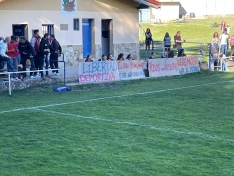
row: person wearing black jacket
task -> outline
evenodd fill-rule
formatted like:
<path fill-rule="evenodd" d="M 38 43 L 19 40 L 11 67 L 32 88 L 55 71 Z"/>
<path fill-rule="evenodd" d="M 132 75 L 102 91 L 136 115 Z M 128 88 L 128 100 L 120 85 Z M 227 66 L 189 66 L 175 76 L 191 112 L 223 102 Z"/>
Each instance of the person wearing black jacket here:
<path fill-rule="evenodd" d="M 18 47 L 21 58 L 21 63 L 23 66 L 23 71 L 26 71 L 26 63 L 27 59 L 29 59 L 31 63 L 31 70 L 34 70 L 34 59 L 33 61 L 34 54 L 34 50 L 32 46 L 28 40 L 27 41 L 25 37 L 20 37 L 20 41 Z M 23 75 L 23 79 L 27 78 L 26 77 L 26 73 L 21 74 Z M 32 77 L 33 73 L 30 73 L 31 79 L 32 79 L 36 78 L 33 76 Z"/>
<path fill-rule="evenodd" d="M 62 49 L 58 41 L 56 40 L 54 35 L 51 35 L 50 40 L 51 49 L 50 52 L 51 50 L 50 59 L 50 65 L 51 69 L 58 69 L 58 58 L 60 54 L 62 51 Z M 52 75 L 54 76 L 58 75 L 58 70 L 53 70 L 52 73 L 53 71 Z"/>
<path fill-rule="evenodd" d="M 39 65 L 39 69 L 41 70 L 45 69 L 44 68 L 44 63 L 46 63 L 46 69 L 48 69 L 49 65 L 48 57 L 51 47 L 49 43 L 49 40 L 50 36 L 47 32 L 45 35 L 44 33 L 44 37 L 41 40 L 39 48 L 40 54 Z M 41 78 L 44 78 L 44 74 L 43 71 L 39 72 L 41 73 Z M 48 71 L 46 71 L 46 76 L 49 76 Z"/>

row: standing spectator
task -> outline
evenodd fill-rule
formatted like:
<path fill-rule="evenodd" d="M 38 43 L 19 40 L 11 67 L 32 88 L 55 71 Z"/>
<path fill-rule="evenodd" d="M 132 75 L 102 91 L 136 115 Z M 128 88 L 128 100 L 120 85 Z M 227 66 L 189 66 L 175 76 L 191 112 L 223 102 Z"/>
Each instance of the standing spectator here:
<path fill-rule="evenodd" d="M 227 55 L 227 47 L 229 36 L 230 35 L 228 35 L 226 30 L 225 29 L 223 33 L 220 37 L 220 39 L 221 43 L 220 41 L 221 49 L 221 53 L 224 53 L 222 54 Z"/>
<path fill-rule="evenodd" d="M 220 27 L 221 25 L 221 29 L 222 33 L 223 33 L 227 26 L 225 21 L 222 21 Z"/>
<path fill-rule="evenodd" d="M 17 57 L 16 57 L 18 61 L 19 65 L 21 63 L 21 59 L 20 54 L 18 48 L 17 49 Z M 16 36 L 16 40 L 17 46 L 19 43 L 19 38 L 20 37 Z"/>
<path fill-rule="evenodd" d="M 211 45 L 212 43 L 212 46 L 216 48 L 218 51 L 219 49 L 219 41 L 220 43 L 219 35 L 216 31 L 213 35 Z"/>
<path fill-rule="evenodd" d="M 39 30 L 34 30 L 33 33 L 34 34 L 30 41 L 32 46 L 34 50 L 34 59 L 35 69 L 38 70 L 39 70 L 39 63 L 40 53 L 39 49 L 40 41 Z M 33 74 L 37 77 L 40 77 L 40 74 L 37 72 L 36 72 Z"/>
<path fill-rule="evenodd" d="M 107 61 L 107 56 L 104 54 L 103 54 L 101 59 L 97 60 L 100 61 Z"/>
<path fill-rule="evenodd" d="M 10 41 L 10 39 L 8 36 L 5 40 L 5 42 L 1 37 L 0 42 L 0 63 L 2 64 L 0 69 L 3 69 L 4 65 L 3 62 L 7 62 L 7 65 L 8 71 L 16 72 L 16 70 L 13 66 L 11 62 L 11 61 L 10 57 L 6 54 L 7 50 L 7 45 Z"/>
<path fill-rule="evenodd" d="M 13 65 L 16 70 L 17 71 L 18 71 L 18 67 L 19 63 L 18 61 L 19 61 L 17 57 L 18 57 L 18 42 L 16 40 L 16 36 L 12 35 L 11 38 L 11 39 L 7 46 L 8 46 L 7 54 L 11 59 L 11 61 Z M 13 74 L 13 79 L 18 80 L 19 80 L 17 76 L 15 75 L 17 74 Z"/>
<path fill-rule="evenodd" d="M 113 61 L 112 56 L 112 54 L 109 54 L 107 58 L 108 61 Z"/>
<path fill-rule="evenodd" d="M 230 38 L 230 42 L 231 50 L 231 56 L 233 56 L 234 52 L 234 32 L 233 34 Z"/>
<path fill-rule="evenodd" d="M 133 54 L 129 54 L 126 59 L 127 60 L 134 60 L 133 56 L 131 55 Z"/>
<path fill-rule="evenodd" d="M 145 35 L 145 42 L 146 46 L 145 50 L 147 51 L 148 50 L 149 51 L 150 50 L 150 46 L 152 41 L 152 36 L 151 32 L 149 28 L 147 28 Z"/>
<path fill-rule="evenodd" d="M 51 47 L 50 52 L 51 52 L 50 57 L 50 65 L 51 69 L 58 69 L 58 58 L 60 54 L 62 51 L 62 49 L 59 43 L 56 39 L 54 35 L 51 35 L 50 39 L 51 39 L 50 43 Z M 58 70 L 53 70 L 52 72 L 52 76 L 57 76 L 58 74 Z"/>
<path fill-rule="evenodd" d="M 179 53 L 179 51 L 182 47 L 182 43 L 186 41 L 181 39 L 181 35 L 180 31 L 177 31 L 176 35 L 174 36 L 175 46 L 177 49 Z"/>
<path fill-rule="evenodd" d="M 169 52 L 170 51 L 171 43 L 171 37 L 170 37 L 168 32 L 166 32 L 164 39 L 164 43 L 165 51 Z"/>
<path fill-rule="evenodd" d="M 49 40 L 50 36 L 48 33 L 45 33 L 43 38 L 41 40 L 39 47 L 40 54 L 39 63 L 39 69 L 42 70 L 44 70 L 44 63 L 46 64 L 46 68 L 47 70 L 49 66 L 48 57 L 50 50 L 51 46 L 50 48 Z M 44 78 L 44 74 L 43 71 L 39 72 L 41 73 L 41 78 Z M 46 75 L 47 77 L 49 76 L 48 71 L 46 71 Z"/>
<path fill-rule="evenodd" d="M 19 52 L 21 56 L 21 63 L 23 66 L 23 71 L 26 71 L 26 63 L 28 59 L 31 61 L 33 60 L 34 52 L 34 50 L 32 46 L 28 40 L 27 41 L 25 37 L 20 37 L 20 41 L 18 46 Z M 30 77 L 31 79 L 35 79 L 35 77 L 34 77 L 32 72 L 30 72 Z M 35 62 L 31 62 L 31 70 L 34 70 L 34 66 L 33 63 Z M 26 77 L 26 73 L 21 74 L 23 75 L 23 79 L 27 78 Z"/>
<path fill-rule="evenodd" d="M 124 61 L 124 57 L 123 53 L 120 53 L 118 56 L 117 60 L 120 61 Z"/>

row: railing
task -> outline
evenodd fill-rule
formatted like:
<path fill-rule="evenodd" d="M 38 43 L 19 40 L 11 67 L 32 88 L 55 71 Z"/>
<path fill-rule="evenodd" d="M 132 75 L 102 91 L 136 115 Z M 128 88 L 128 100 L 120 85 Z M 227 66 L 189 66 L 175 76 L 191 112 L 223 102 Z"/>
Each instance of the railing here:
<path fill-rule="evenodd" d="M 183 42 L 182 45 L 182 47 L 187 55 L 199 55 L 200 57 L 200 62 L 202 62 L 204 57 L 206 56 L 207 58 L 209 55 L 209 48 L 206 46 L 210 43 L 200 42 Z M 146 51 L 145 48 L 145 42 L 141 42 L 140 45 L 140 57 L 143 59 L 145 59 L 149 57 L 150 56 L 149 52 L 154 51 L 156 56 L 156 57 L 160 58 L 163 54 L 165 50 L 167 47 L 164 46 L 164 41 L 163 41 L 156 40 L 151 42 L 151 46 L 150 51 Z M 177 49 L 172 47 L 174 43 L 173 41 L 170 48 L 171 51 L 175 51 L 174 52 L 176 56 L 178 52 Z"/>
<path fill-rule="evenodd" d="M 59 53 L 57 54 L 61 54 L 63 59 L 64 60 L 60 60 L 57 62 L 62 62 L 63 64 L 63 68 L 53 69 L 47 69 L 39 70 L 25 71 L 9 72 L 0 72 L 0 75 L 6 75 L 7 73 L 8 77 L 8 81 L 9 87 L 8 86 L 9 94 L 10 95 L 12 95 L 11 80 L 11 74 L 24 73 L 40 72 L 45 71 L 49 71 L 64 70 L 64 76 L 63 78 L 64 86 L 66 86 L 66 64 L 64 58 L 64 53 Z M 55 60 L 50 60 L 53 61 Z"/>

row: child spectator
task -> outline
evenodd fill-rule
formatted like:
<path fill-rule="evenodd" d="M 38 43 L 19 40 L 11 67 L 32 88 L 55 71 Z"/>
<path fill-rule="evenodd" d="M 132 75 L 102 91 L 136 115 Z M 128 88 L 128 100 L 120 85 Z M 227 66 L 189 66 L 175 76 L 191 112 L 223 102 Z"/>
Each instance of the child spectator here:
<path fill-rule="evenodd" d="M 185 57 L 187 55 L 184 53 L 184 49 L 181 48 L 178 53 L 177 57 Z"/>
<path fill-rule="evenodd" d="M 107 58 L 108 61 L 113 61 L 112 56 L 110 53 Z"/>
<path fill-rule="evenodd" d="M 133 56 L 131 55 L 133 54 L 129 54 L 126 59 L 127 60 L 134 60 Z"/>
<path fill-rule="evenodd" d="M 165 50 L 161 58 L 168 58 L 168 51 Z"/>
<path fill-rule="evenodd" d="M 155 59 L 155 53 L 156 52 L 152 51 L 150 56 L 149 59 Z"/>
<path fill-rule="evenodd" d="M 174 52 L 172 51 L 170 51 L 168 55 L 168 58 L 174 58 Z"/>
<path fill-rule="evenodd" d="M 124 56 L 122 52 L 120 55 L 119 53 L 117 60 L 120 61 L 124 61 Z"/>
<path fill-rule="evenodd" d="M 107 61 L 107 56 L 104 54 L 103 54 L 101 59 L 97 60 L 100 61 Z"/>
<path fill-rule="evenodd" d="M 222 65 L 222 71 L 229 71 L 227 63 L 227 59 L 225 54 L 221 53 L 219 57 L 220 57 Z"/>
<path fill-rule="evenodd" d="M 86 60 L 85 58 L 85 62 L 93 62 L 92 58 L 91 60 L 91 55 L 87 55 Z"/>

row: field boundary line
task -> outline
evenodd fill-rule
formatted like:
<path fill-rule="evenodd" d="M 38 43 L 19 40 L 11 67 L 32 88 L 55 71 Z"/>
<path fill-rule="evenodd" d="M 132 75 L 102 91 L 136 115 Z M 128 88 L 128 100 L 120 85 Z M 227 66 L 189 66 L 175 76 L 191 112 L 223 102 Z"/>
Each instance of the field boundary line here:
<path fill-rule="evenodd" d="M 74 104 L 88 102 L 103 100 L 108 99 L 119 98 L 131 96 L 140 95 L 144 95 L 148 94 L 159 93 L 163 92 L 179 90 L 193 88 L 206 86 L 219 84 L 223 83 L 234 82 L 234 81 L 229 80 L 231 81 L 213 82 L 215 83 L 200 84 L 189 86 L 180 87 L 176 88 L 160 90 L 144 92 L 135 93 L 131 94 L 127 94 L 112 96 L 99 98 L 84 100 L 75 101 L 71 102 L 59 103 L 55 104 L 51 104 L 39 106 L 35 106 L 23 108 L 19 108 L 10 110 L 0 111 L 0 114 L 15 112 L 19 111 L 35 109 L 42 108 L 52 107 L 59 106 Z"/>
<path fill-rule="evenodd" d="M 121 121 L 108 119 L 96 117 L 88 116 L 84 116 L 76 114 L 66 113 L 49 110 L 45 110 L 41 109 L 37 108 L 39 109 L 33 109 L 31 110 L 37 111 L 49 113 L 65 116 L 77 117 L 77 118 L 93 120 L 108 122 L 118 124 L 122 124 L 132 126 L 136 126 L 140 127 L 147 128 L 159 131 L 177 133 L 177 134 L 190 135 L 195 136 L 207 139 L 222 140 L 220 141 L 234 142 L 234 139 L 222 138 L 223 137 L 213 136 L 197 132 L 187 132 L 171 129 L 167 128 L 157 127 L 150 125 L 141 124 L 133 122 Z"/>

